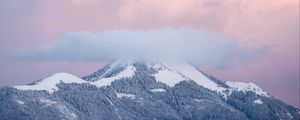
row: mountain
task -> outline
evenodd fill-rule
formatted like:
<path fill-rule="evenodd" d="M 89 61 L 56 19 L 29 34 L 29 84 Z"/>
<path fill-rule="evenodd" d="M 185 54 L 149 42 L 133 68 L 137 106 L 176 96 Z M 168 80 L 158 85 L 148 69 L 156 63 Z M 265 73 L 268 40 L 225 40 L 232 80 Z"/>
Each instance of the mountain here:
<path fill-rule="evenodd" d="M 189 63 L 183 62 L 148 62 L 126 59 L 122 59 L 113 62 L 92 74 L 81 78 L 75 76 L 67 73 L 58 73 L 26 85 L 16 86 L 9 86 L 0 88 L 0 116 L 1 120 L 59 120 L 63 119 L 68 120 L 149 120 L 159 119 L 178 120 L 277 120 L 300 120 L 300 111 L 292 106 L 288 105 L 272 96 L 253 83 L 233 82 L 228 81 L 224 82 L 202 72 Z"/>

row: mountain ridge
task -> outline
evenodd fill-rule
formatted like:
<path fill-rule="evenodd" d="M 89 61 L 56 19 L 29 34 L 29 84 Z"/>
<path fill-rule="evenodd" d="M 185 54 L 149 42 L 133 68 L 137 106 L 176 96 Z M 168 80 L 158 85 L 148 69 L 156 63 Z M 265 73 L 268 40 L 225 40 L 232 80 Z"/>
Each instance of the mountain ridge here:
<path fill-rule="evenodd" d="M 110 63 L 109 68 L 103 74 L 96 76 L 98 77 L 93 76 L 92 78 L 97 80 L 90 80 L 88 76 L 80 78 L 74 75 L 67 73 L 62 72 L 60 73 L 56 73 L 46 78 L 42 79 L 35 84 L 31 85 L 13 86 L 16 88 L 22 90 L 30 89 L 30 87 L 39 87 L 37 88 L 32 88 L 32 90 L 44 90 L 41 88 L 46 86 L 44 82 L 53 88 L 44 88 L 51 93 L 58 89 L 55 86 L 61 82 L 66 83 L 79 83 L 77 84 L 86 83 L 91 84 L 100 87 L 108 85 L 115 80 L 127 77 L 131 77 L 134 75 L 135 67 L 132 67 L 133 63 L 138 63 L 139 61 L 132 60 L 128 59 L 121 59 L 123 60 L 118 60 L 114 62 Z M 184 74 L 178 70 L 174 70 L 170 67 L 175 65 L 168 65 L 158 62 L 156 63 L 151 62 L 147 63 L 147 66 L 157 70 L 162 74 L 152 74 L 160 80 L 167 80 L 165 81 L 159 81 L 166 84 L 172 87 L 176 84 L 183 80 L 191 80 L 200 79 L 193 76 L 191 78 L 186 75 L 189 71 Z M 229 81 L 223 82 L 218 80 L 219 84 L 222 83 L 226 85 L 226 87 L 230 87 L 237 90 L 242 91 L 251 91 L 255 92 L 257 89 L 260 93 L 259 94 L 270 97 L 270 95 L 264 91 L 254 83 L 234 82 Z M 207 88 L 213 91 L 223 92 L 225 87 L 221 87 L 221 85 L 218 85 L 214 80 L 208 79 L 208 75 L 198 69 L 189 63 L 185 63 L 187 64 L 183 67 L 190 67 L 187 69 L 196 69 L 192 72 L 199 72 L 195 74 L 201 75 L 200 81 L 205 81 L 197 84 L 205 87 L 209 86 L 213 88 Z M 173 83 L 168 83 L 170 78 L 164 78 L 164 75 L 169 75 L 168 77 L 175 75 L 172 81 L 175 79 L 179 79 Z M 118 73 L 115 75 L 106 75 L 113 70 L 113 73 Z M 210 82 L 210 84 L 205 84 L 205 82 Z M 42 84 L 42 86 L 40 87 L 36 86 Z M 92 73 L 97 75 L 98 72 Z M 100 71 L 102 70 L 104 69 L 100 69 Z M 182 64 L 184 63 L 179 63 Z"/>
<path fill-rule="evenodd" d="M 92 74 L 81 78 L 65 73 L 58 73 L 42 80 L 33 85 L 28 85 L 0 88 L 0 103 L 2 111 L 0 109 L 0 117 L 11 119 L 15 116 L 3 110 L 12 110 L 17 109 L 26 116 L 36 119 L 35 115 L 39 116 L 42 114 L 55 116 L 59 119 L 155 119 L 241 119 L 245 120 L 268 119 L 272 120 L 287 119 L 295 120 L 300 118 L 300 114 L 298 109 L 284 103 L 264 91 L 256 85 L 252 83 L 232 82 L 223 82 L 200 71 L 190 64 L 186 63 L 154 62 L 148 62 L 134 61 L 128 59 L 115 61 Z M 62 111 L 69 114 L 64 115 Z M 32 113 L 25 110 L 34 111 Z M 24 116 L 19 117 L 24 119 Z"/>

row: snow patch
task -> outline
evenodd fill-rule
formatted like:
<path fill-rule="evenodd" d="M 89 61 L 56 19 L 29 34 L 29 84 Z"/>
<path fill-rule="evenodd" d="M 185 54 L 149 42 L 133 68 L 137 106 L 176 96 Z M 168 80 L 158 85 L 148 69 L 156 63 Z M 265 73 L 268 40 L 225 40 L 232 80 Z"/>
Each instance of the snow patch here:
<path fill-rule="evenodd" d="M 58 88 L 59 87 L 55 86 L 61 82 L 66 83 L 76 83 L 80 84 L 82 83 L 86 83 L 86 81 L 82 80 L 82 79 L 70 74 L 66 73 L 55 73 L 57 74 L 53 74 L 53 75 L 38 82 L 34 85 L 29 85 L 13 86 L 17 89 L 22 90 L 45 90 L 49 92 L 49 93 L 53 93 L 53 92 L 58 90 Z"/>
<path fill-rule="evenodd" d="M 157 88 L 159 89 L 152 89 L 149 91 L 154 92 L 166 92 L 166 90 L 161 88 Z"/>
<path fill-rule="evenodd" d="M 106 96 L 107 99 L 111 105 L 114 105 L 110 98 Z"/>
<path fill-rule="evenodd" d="M 126 98 L 135 99 L 135 95 L 133 94 L 120 93 L 116 93 L 117 98 Z"/>
<path fill-rule="evenodd" d="M 221 93 L 226 90 L 226 89 L 220 86 L 213 81 L 208 78 L 203 74 L 199 71 L 193 66 L 187 63 L 185 63 L 179 62 L 181 63 L 173 62 L 164 62 L 166 63 L 149 64 L 148 66 L 158 71 L 158 73 L 156 74 L 154 74 L 155 79 L 166 84 L 172 87 L 176 84 L 184 80 L 192 80 L 197 83 L 197 84 L 206 88 L 210 90 L 215 91 Z"/>
<path fill-rule="evenodd" d="M 115 108 L 114 110 L 116 114 L 119 119 L 120 120 L 122 120 L 122 118 L 119 114 L 119 108 Z"/>
<path fill-rule="evenodd" d="M 46 106 L 49 106 L 56 103 L 55 101 L 52 101 L 48 99 L 44 98 L 41 98 L 39 99 L 40 101 L 41 102 L 46 104 Z"/>
<path fill-rule="evenodd" d="M 202 102 L 204 100 L 198 99 L 195 98 L 194 100 L 197 102 Z"/>
<path fill-rule="evenodd" d="M 60 104 L 56 105 L 56 106 L 60 113 L 62 113 L 65 117 L 66 118 L 69 120 L 77 120 L 77 117 L 75 113 L 74 113 L 65 106 L 61 104 Z"/>
<path fill-rule="evenodd" d="M 24 102 L 20 100 L 16 100 L 17 103 L 23 105 L 24 103 Z"/>
<path fill-rule="evenodd" d="M 154 74 L 154 76 L 156 80 L 166 84 L 171 87 L 173 87 L 178 83 L 184 80 L 185 80 L 185 78 L 178 74 L 170 70 L 166 69 L 158 71 L 158 73 L 156 74 Z"/>
<path fill-rule="evenodd" d="M 289 118 L 293 119 L 293 117 L 288 111 L 287 114 L 289 117 Z"/>
<path fill-rule="evenodd" d="M 251 91 L 258 95 L 264 96 L 267 97 L 271 97 L 268 93 L 264 92 L 261 88 L 256 85 L 257 84 L 252 83 L 236 82 L 227 81 L 225 84 L 227 84 L 230 88 L 231 86 L 231 90 L 233 90 L 245 92 Z"/>
<path fill-rule="evenodd" d="M 256 99 L 258 100 L 254 100 L 254 104 L 262 104 L 264 103 L 260 100 L 262 99 Z"/>
<path fill-rule="evenodd" d="M 102 78 L 94 82 L 90 82 L 90 84 L 92 84 L 98 87 L 101 87 L 111 85 L 112 82 L 119 79 L 125 78 L 129 78 L 133 77 L 136 69 L 134 69 L 136 68 L 132 66 L 128 66 L 124 69 L 126 70 L 124 70 L 115 76 L 107 78 Z"/>
<path fill-rule="evenodd" d="M 128 59 L 120 59 L 118 60 L 113 62 L 109 65 L 109 69 L 104 72 L 99 78 L 102 78 L 107 74 L 113 71 L 118 68 L 129 66 L 133 64 L 133 61 Z"/>
<path fill-rule="evenodd" d="M 171 67 L 172 68 L 176 70 L 177 72 L 194 81 L 199 85 L 200 85 L 210 90 L 218 92 L 221 92 L 225 90 L 226 89 L 222 87 L 217 84 L 208 78 L 203 74 L 199 71 L 193 66 L 187 63 L 179 63 L 181 64 L 170 65 Z"/>
<path fill-rule="evenodd" d="M 45 106 L 47 107 L 51 105 L 52 106 L 58 109 L 58 110 L 61 114 L 65 116 L 66 119 L 71 120 L 77 120 L 77 117 L 75 113 L 74 113 L 70 110 L 64 105 L 55 101 L 50 100 L 45 98 L 39 98 L 40 102 L 47 104 Z"/>

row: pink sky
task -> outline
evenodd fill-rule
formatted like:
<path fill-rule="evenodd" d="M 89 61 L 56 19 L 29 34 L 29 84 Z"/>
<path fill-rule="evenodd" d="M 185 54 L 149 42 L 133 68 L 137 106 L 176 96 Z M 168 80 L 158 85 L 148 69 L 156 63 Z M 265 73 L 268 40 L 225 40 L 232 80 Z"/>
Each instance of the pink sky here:
<path fill-rule="evenodd" d="M 50 44 L 58 41 L 62 34 L 69 32 L 88 31 L 86 32 L 101 32 L 115 30 L 139 30 L 158 29 L 166 27 L 181 28 L 190 28 L 209 31 L 213 33 L 239 40 L 244 46 L 251 47 L 256 47 L 262 45 L 267 45 L 271 47 L 271 51 L 269 55 L 261 59 L 245 64 L 235 64 L 231 69 L 222 69 L 212 68 L 205 70 L 220 79 L 236 81 L 254 82 L 273 95 L 286 102 L 299 108 L 299 4 L 299 0 L 189 0 L 30 0 L 26 1 L 20 0 L 2 0 L 0 3 L 0 37 L 1 41 L 0 48 L 0 85 L 8 85 L 23 84 L 47 75 L 51 73 L 65 71 L 80 76 L 87 74 L 101 67 L 105 63 L 64 61 L 47 61 L 43 62 L 29 61 L 15 61 L 10 58 L 16 50 L 37 47 Z"/>

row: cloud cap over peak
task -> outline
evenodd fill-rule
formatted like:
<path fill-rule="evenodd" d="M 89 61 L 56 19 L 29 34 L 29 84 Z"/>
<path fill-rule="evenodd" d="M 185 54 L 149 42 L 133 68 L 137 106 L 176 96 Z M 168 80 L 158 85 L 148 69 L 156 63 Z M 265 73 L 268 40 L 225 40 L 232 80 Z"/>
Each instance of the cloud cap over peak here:
<path fill-rule="evenodd" d="M 215 34 L 202 30 L 188 29 L 180 28 L 182 29 L 166 28 L 161 29 L 139 30 L 134 31 L 124 30 L 118 30 L 95 33 L 87 32 L 73 32 L 65 33 L 57 42 L 50 45 L 21 51 L 17 52 L 15 58 L 18 60 L 23 60 L 25 59 L 46 61 L 51 60 L 78 61 L 93 61 L 110 60 L 125 57 L 143 59 L 181 59 L 193 61 L 201 65 L 208 67 L 224 67 L 229 66 L 237 62 L 247 62 L 253 60 L 258 57 L 266 54 L 268 49 L 267 47 L 263 46 L 256 48 L 249 48 L 242 45 L 237 41 L 232 39 L 224 38 Z"/>

